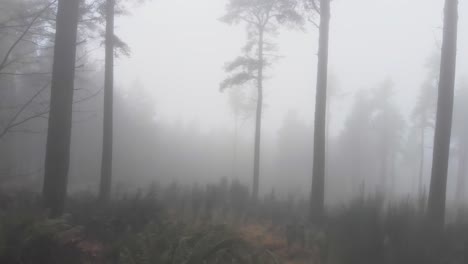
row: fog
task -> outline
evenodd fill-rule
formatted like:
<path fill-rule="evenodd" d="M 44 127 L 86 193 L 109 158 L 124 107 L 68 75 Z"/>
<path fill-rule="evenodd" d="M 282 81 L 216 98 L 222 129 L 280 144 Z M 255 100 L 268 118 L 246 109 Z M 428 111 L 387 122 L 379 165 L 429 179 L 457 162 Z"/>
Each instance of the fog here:
<path fill-rule="evenodd" d="M 115 65 L 114 166 L 115 188 L 139 188 L 153 181 L 168 184 L 175 181 L 188 185 L 219 181 L 223 178 L 240 180 L 250 184 L 252 173 L 256 90 L 252 87 L 238 87 L 221 92 L 219 86 L 226 76 L 224 66 L 239 54 L 246 40 L 245 26 L 224 24 L 220 19 L 224 14 L 227 2 L 218 0 L 189 1 L 174 0 L 170 1 L 150 1 L 142 4 L 126 3 L 126 14 L 116 17 L 116 34 L 132 49 L 129 56 L 118 56 Z M 391 174 L 391 183 L 385 183 L 384 189 L 390 188 L 393 199 L 417 196 L 420 153 L 418 149 L 417 122 L 414 117 L 423 88 L 433 89 L 435 103 L 436 83 L 427 85 L 428 79 L 437 78 L 442 36 L 443 2 L 434 0 L 400 1 L 368 0 L 348 1 L 336 0 L 332 3 L 330 34 L 329 89 L 327 119 L 327 202 L 341 203 L 360 192 L 360 187 L 364 182 L 368 193 L 378 190 L 380 173 Z M 281 28 L 272 39 L 276 46 L 274 64 L 265 71 L 263 126 L 261 132 L 260 191 L 264 194 L 275 190 L 285 195 L 294 193 L 307 197 L 311 183 L 313 152 L 313 130 L 318 41 L 318 29 L 311 23 L 306 23 L 300 29 Z M 87 88 L 74 94 L 76 99 L 88 99 L 74 107 L 69 190 L 87 189 L 95 191 L 99 181 L 101 149 L 103 56 L 102 41 L 91 37 L 80 50 L 86 57 L 83 71 L 77 73 L 76 86 Z M 19 161 L 5 153 L 4 168 L 31 177 L 32 185 L 39 187 L 43 166 L 46 122 L 33 120 L 25 126 L 35 133 L 9 133 L 1 144 L 12 148 Z M 467 17 L 462 15 L 459 22 L 459 30 L 456 96 L 465 94 L 468 72 L 468 50 Z M 425 147 L 422 185 L 427 192 L 430 178 L 433 127 L 425 130 Z M 451 156 L 449 183 L 449 200 L 454 198 L 458 158 L 454 149 Z M 14 79 L 18 91 L 27 90 L 26 83 L 44 76 L 19 76 Z M 379 163 L 380 155 L 391 155 L 391 167 L 382 172 Z M 397 120 L 390 124 L 379 124 L 379 115 L 387 116 L 386 111 Z M 464 114 L 463 105 L 461 98 L 455 104 L 455 115 Z M 392 147 L 387 154 L 380 153 L 380 144 L 387 144 Z M 461 14 L 468 12 L 468 5 L 462 1 L 458 9 Z M 236 98 L 241 101 L 240 115 L 235 115 Z M 13 100 L 24 101 L 18 93 Z M 463 117 L 454 121 L 464 123 Z M 428 115 L 435 116 L 435 108 Z M 4 110 L 6 117 L 12 113 Z M 5 99 L 6 105 L 13 99 Z M 42 80 L 32 81 L 38 85 Z"/>
<path fill-rule="evenodd" d="M 132 48 L 132 57 L 118 60 L 116 67 L 117 75 L 116 79 L 120 90 L 131 93 L 133 85 L 137 81 L 144 88 L 154 101 L 155 120 L 163 123 L 178 124 L 190 131 L 197 130 L 207 136 L 224 133 L 225 143 L 228 153 L 233 131 L 232 112 L 229 107 L 229 92 L 220 93 L 218 88 L 225 75 L 223 68 L 226 62 L 236 57 L 245 40 L 246 34 L 242 25 L 231 26 L 218 21 L 224 13 L 226 3 L 218 0 L 196 2 L 178 1 L 154 1 L 131 11 L 132 15 L 118 19 L 117 30 Z M 336 91 L 330 100 L 330 145 L 340 141 L 354 104 L 360 92 L 371 93 L 388 80 L 393 81 L 393 91 L 390 100 L 403 119 L 404 124 L 401 133 L 402 148 L 419 139 L 409 139 L 413 123 L 411 117 L 425 81 L 430 73 L 428 65 L 433 58 L 440 56 L 443 7 L 442 1 L 343 1 L 337 0 L 332 3 L 333 7 L 330 32 L 330 81 Z M 312 144 L 316 71 L 318 30 L 308 23 L 303 30 L 281 29 L 277 38 L 277 54 L 281 57 L 267 73 L 268 78 L 265 82 L 265 101 L 263 136 L 262 179 L 261 190 L 268 193 L 272 187 L 293 192 L 298 190 L 305 195 L 309 189 L 312 166 L 312 147 L 304 147 Z M 300 156 L 300 173 L 290 171 L 279 173 L 285 151 L 280 148 L 285 124 L 296 121 L 300 123 L 297 130 L 289 133 L 300 135 L 301 140 L 289 142 L 290 155 Z M 468 41 L 466 16 L 460 16 L 457 74 L 457 89 L 464 89 L 463 81 L 466 77 L 468 52 L 463 48 Z M 245 160 L 246 171 L 238 176 L 248 181 L 250 177 L 249 163 L 251 159 L 254 115 L 250 114 L 241 125 L 242 141 L 245 146 L 238 159 Z M 417 183 L 412 174 L 418 173 L 413 169 L 396 165 L 400 169 L 396 180 L 400 195 L 414 194 Z M 428 134 L 425 180 L 429 182 L 432 143 Z M 207 177 L 214 179 L 232 174 L 227 170 Z M 254 88 L 241 88 L 248 98 L 254 96 Z M 331 160 L 330 171 L 338 170 L 344 166 Z M 466 3 L 460 2 L 460 14 L 468 9 Z M 399 149 L 397 155 L 404 160 L 402 151 L 408 151 Z M 456 166 L 455 157 L 452 167 Z"/>
<path fill-rule="evenodd" d="M 218 21 L 224 13 L 225 1 L 206 0 L 195 3 L 179 1 L 154 1 L 132 11 L 132 15 L 118 19 L 118 32 L 132 47 L 132 58 L 120 60 L 117 65 L 117 81 L 123 86 L 129 86 L 137 79 L 155 94 L 160 118 L 178 119 L 188 122 L 195 120 L 205 127 L 216 128 L 229 126 L 227 96 L 218 93 L 218 85 L 225 76 L 223 69 L 224 64 L 237 56 L 245 41 L 244 26 L 230 26 Z M 403 115 L 408 115 L 417 99 L 421 84 L 427 75 L 426 65 L 428 60 L 440 51 L 442 28 L 443 2 L 434 0 L 426 1 L 351 1 L 335 0 L 331 22 L 330 45 L 330 75 L 335 79 L 343 97 L 335 114 L 334 131 L 340 130 L 353 96 L 358 90 L 371 89 L 388 78 L 395 82 L 396 100 Z M 267 135 L 275 136 L 286 113 L 294 109 L 307 124 L 313 122 L 317 44 L 318 30 L 309 24 L 305 30 L 282 30 L 277 38 L 278 54 L 281 58 L 268 73 L 265 122 L 267 126 L 263 132 Z M 465 58 L 467 53 L 463 48 L 468 38 L 464 32 L 466 17 L 460 16 L 459 28 L 458 79 L 462 79 L 467 67 Z M 460 14 L 467 8 L 465 2 L 460 2 Z"/>
<path fill-rule="evenodd" d="M 0 264 L 63 263 L 168 263 L 239 263 L 266 264 L 273 263 L 362 264 L 467 263 L 468 251 L 468 2 L 455 0 L 144 0 L 0 0 Z"/>

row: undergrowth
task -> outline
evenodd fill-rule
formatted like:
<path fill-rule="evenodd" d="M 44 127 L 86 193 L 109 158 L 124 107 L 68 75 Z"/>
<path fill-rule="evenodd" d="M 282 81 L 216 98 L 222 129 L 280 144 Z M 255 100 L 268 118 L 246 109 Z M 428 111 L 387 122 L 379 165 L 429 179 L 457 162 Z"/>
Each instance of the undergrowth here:
<path fill-rule="evenodd" d="M 468 223 L 461 218 L 449 224 L 442 233 L 434 232 L 426 226 L 425 212 L 417 208 L 415 203 L 407 202 L 392 206 L 384 205 L 380 199 L 358 199 L 346 206 L 329 213 L 325 225 L 319 228 L 308 225 L 303 219 L 304 212 L 300 210 L 303 206 L 292 201 L 280 201 L 274 198 L 263 200 L 254 216 L 248 214 L 247 207 L 236 202 L 240 195 L 226 196 L 225 201 L 218 199 L 216 203 L 198 202 L 189 203 L 190 199 L 206 200 L 210 197 L 200 190 L 192 192 L 192 197 L 185 195 L 183 199 L 173 194 L 160 197 L 154 192 L 142 193 L 114 199 L 105 205 L 98 203 L 94 195 L 82 194 L 69 198 L 66 215 L 57 219 L 49 219 L 46 212 L 41 210 L 39 196 L 23 193 L 16 196 L 0 196 L 0 264 L 82 264 L 224 264 L 274 264 L 278 263 L 357 264 L 468 264 Z"/>

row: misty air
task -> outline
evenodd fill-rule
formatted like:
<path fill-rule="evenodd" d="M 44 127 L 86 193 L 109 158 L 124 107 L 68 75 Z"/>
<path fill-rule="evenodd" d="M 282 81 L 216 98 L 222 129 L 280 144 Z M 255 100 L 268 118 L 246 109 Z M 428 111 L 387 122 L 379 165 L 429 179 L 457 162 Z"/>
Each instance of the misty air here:
<path fill-rule="evenodd" d="M 0 264 L 393 264 L 468 264 L 468 2 L 455 0 L 123 0 L 0 0 Z"/>

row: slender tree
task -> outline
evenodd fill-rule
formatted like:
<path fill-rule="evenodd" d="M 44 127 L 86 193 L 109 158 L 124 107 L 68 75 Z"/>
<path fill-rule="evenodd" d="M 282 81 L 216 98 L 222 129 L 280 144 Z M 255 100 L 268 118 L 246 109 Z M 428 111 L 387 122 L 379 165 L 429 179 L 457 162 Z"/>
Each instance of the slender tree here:
<path fill-rule="evenodd" d="M 374 91 L 372 102 L 374 106 L 374 110 L 372 113 L 372 127 L 376 135 L 376 157 L 380 157 L 379 176 L 379 185 L 381 194 L 385 195 L 389 194 L 390 198 L 393 193 L 395 184 L 395 169 L 396 159 L 403 136 L 404 126 L 405 126 L 404 119 L 400 114 L 392 99 L 394 93 L 392 80 L 386 80 L 379 88 Z"/>
<path fill-rule="evenodd" d="M 232 152 L 233 150 L 232 161 L 232 178 L 233 180 L 237 178 L 238 149 L 239 137 L 239 129 L 241 125 L 241 121 L 251 117 L 251 115 L 255 106 L 251 104 L 251 100 L 248 100 L 243 90 L 241 89 L 231 89 L 229 96 L 229 103 L 233 116 L 233 147 Z"/>
<path fill-rule="evenodd" d="M 103 136 L 103 147 L 102 154 L 101 173 L 100 190 L 99 194 L 100 200 L 104 202 L 108 200 L 110 195 L 112 178 L 112 161 L 113 139 L 113 89 L 114 67 L 114 26 L 115 4 L 115 0 L 106 0 L 106 25 L 105 48 L 105 63 L 104 98 Z"/>
<path fill-rule="evenodd" d="M 69 165 L 72 112 L 75 68 L 76 44 L 80 1 L 74 0 L 59 0 L 56 21 L 56 32 L 52 76 L 50 109 L 46 150 L 44 183 L 43 188 L 44 206 L 49 209 L 52 217 L 60 216 L 63 212 L 66 197 Z"/>
<path fill-rule="evenodd" d="M 434 143 L 432 171 L 429 196 L 428 205 L 428 217 L 433 226 L 438 229 L 442 229 L 444 224 L 446 195 L 447 176 L 451 135 L 454 94 L 454 89 L 456 69 L 457 31 L 458 23 L 458 0 L 446 0 L 444 12 L 444 25 L 440 75 L 438 91 L 438 99 Z"/>
<path fill-rule="evenodd" d="M 318 69 L 317 73 L 316 96 L 315 113 L 314 136 L 313 172 L 312 179 L 312 185 L 310 199 L 310 217 L 312 222 L 318 224 L 323 220 L 324 212 L 325 180 L 325 167 L 326 125 L 326 110 L 327 92 L 328 58 L 329 29 L 330 19 L 330 0 L 320 0 L 319 6 L 315 4 L 315 0 L 312 0 L 311 2 L 320 15 L 319 36 Z"/>
<path fill-rule="evenodd" d="M 220 84 L 221 90 L 231 87 L 252 83 L 256 86 L 257 92 L 257 100 L 255 124 L 254 170 L 253 173 L 253 185 L 252 196 L 255 201 L 258 199 L 260 167 L 260 149 L 263 102 L 263 93 L 264 71 L 271 62 L 271 56 L 268 56 L 267 52 L 272 51 L 274 46 L 267 38 L 272 36 L 278 30 L 281 25 L 295 25 L 302 24 L 302 18 L 296 9 L 298 3 L 294 0 L 230 0 L 227 6 L 227 14 L 221 19 L 225 22 L 230 24 L 243 22 L 246 24 L 248 33 L 248 40 L 244 50 L 244 54 L 226 66 L 226 72 L 235 72 Z"/>
<path fill-rule="evenodd" d="M 438 81 L 439 79 L 440 55 L 433 55 L 427 63 L 428 75 L 421 88 L 421 92 L 415 108 L 412 114 L 412 118 L 416 128 L 419 130 L 419 158 L 418 181 L 418 195 L 420 199 L 423 199 L 425 195 L 426 189 L 424 185 L 425 154 L 426 142 L 426 129 L 434 129 L 436 102 L 437 93 L 436 95 Z"/>
<path fill-rule="evenodd" d="M 417 105 L 414 111 L 412 117 L 416 126 L 419 131 L 419 158 L 418 181 L 418 196 L 422 197 L 425 189 L 423 181 L 424 175 L 425 159 L 426 137 L 426 130 L 429 128 L 434 128 L 435 104 L 435 99 L 436 95 L 432 91 L 436 91 L 436 87 L 433 87 L 431 83 L 426 82 L 422 88 L 422 92 Z"/>

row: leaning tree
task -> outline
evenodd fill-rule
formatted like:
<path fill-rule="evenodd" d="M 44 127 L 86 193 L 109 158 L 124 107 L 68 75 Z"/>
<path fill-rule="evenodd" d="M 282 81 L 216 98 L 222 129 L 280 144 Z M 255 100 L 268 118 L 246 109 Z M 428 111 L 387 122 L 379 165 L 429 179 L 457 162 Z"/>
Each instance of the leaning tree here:
<path fill-rule="evenodd" d="M 434 227 L 440 230 L 444 226 L 447 180 L 452 122 L 456 65 L 458 14 L 458 0 L 446 0 L 445 4 L 444 25 L 442 51 L 438 93 L 438 99 L 434 143 L 432 171 L 428 204 L 428 216 Z"/>

